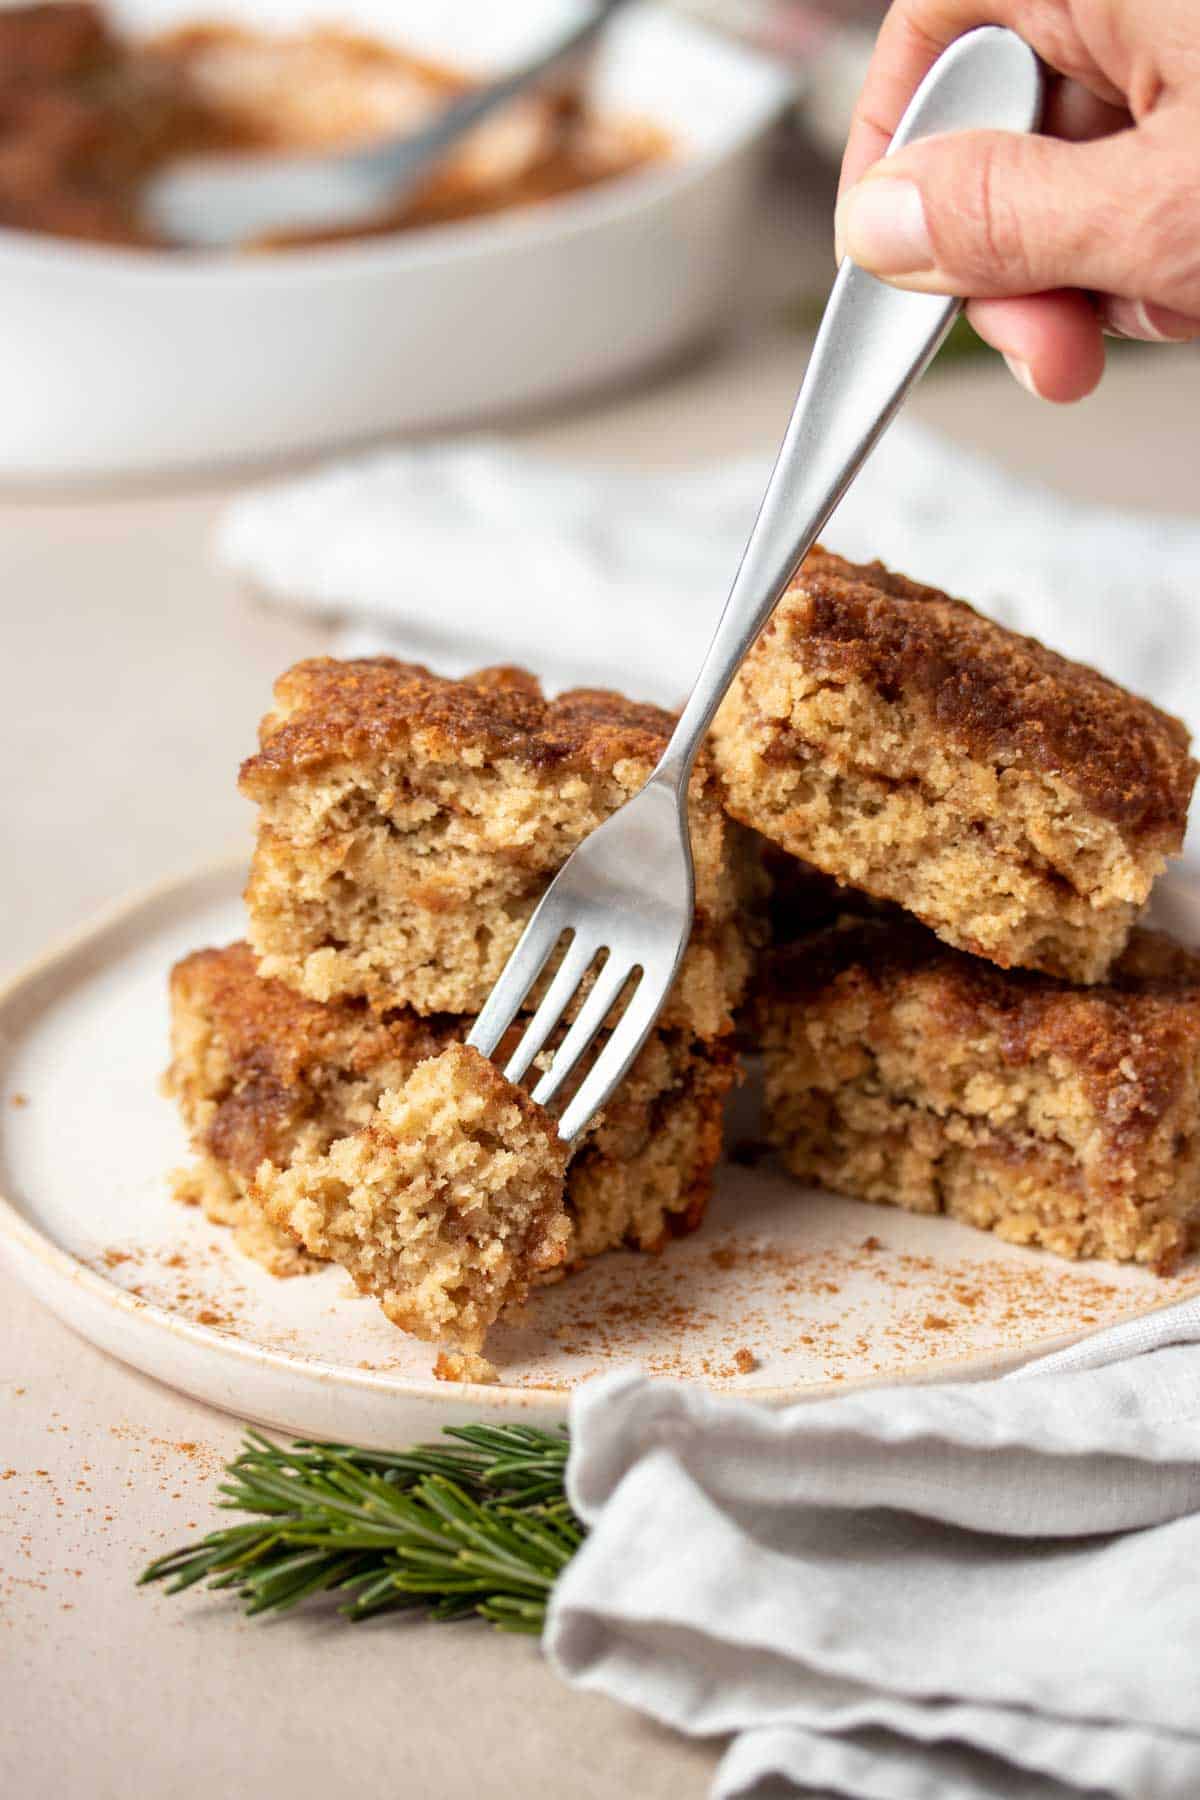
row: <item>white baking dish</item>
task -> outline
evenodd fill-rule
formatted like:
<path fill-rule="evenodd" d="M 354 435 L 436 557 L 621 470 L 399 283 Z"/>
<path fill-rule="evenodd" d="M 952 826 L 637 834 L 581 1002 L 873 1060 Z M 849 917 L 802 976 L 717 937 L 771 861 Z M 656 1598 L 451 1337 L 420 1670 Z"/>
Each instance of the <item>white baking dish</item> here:
<path fill-rule="evenodd" d="M 778 68 L 666 12 L 638 7 L 617 19 L 600 50 L 596 75 L 599 104 L 661 121 L 680 145 L 676 161 L 537 208 L 380 240 L 253 257 L 116 251 L 0 230 L 0 478 L 61 480 L 233 463 L 486 416 L 621 377 L 713 329 L 736 293 L 743 229 L 753 201 L 764 137 L 791 93 L 791 78 Z M 218 0 L 116 0 L 115 15 L 130 30 L 152 30 L 202 15 L 284 27 L 332 19 L 472 69 L 503 66 L 576 9 L 566 0 Z"/>

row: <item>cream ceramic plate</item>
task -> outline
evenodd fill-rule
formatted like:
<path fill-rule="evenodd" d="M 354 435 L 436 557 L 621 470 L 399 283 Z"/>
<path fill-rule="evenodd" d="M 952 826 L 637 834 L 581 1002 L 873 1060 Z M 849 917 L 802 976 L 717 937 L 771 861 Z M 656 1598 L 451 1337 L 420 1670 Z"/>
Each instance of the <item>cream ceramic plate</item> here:
<path fill-rule="evenodd" d="M 186 951 L 241 935 L 240 870 L 225 868 L 200 875 L 132 903 L 18 979 L 0 999 L 0 1252 L 40 1298 L 84 1337 L 144 1371 L 228 1411 L 304 1434 L 395 1445 L 464 1417 L 559 1419 L 572 1387 L 587 1377 L 623 1365 L 781 1403 L 859 1384 L 989 1374 L 1200 1287 L 1200 1267 L 1166 1283 L 1140 1270 L 1068 1265 L 955 1225 L 805 1192 L 770 1168 L 725 1167 L 704 1228 L 657 1258 L 614 1254 L 537 1297 L 527 1325 L 498 1330 L 488 1348 L 501 1370 L 500 1386 L 454 1387 L 432 1380 L 430 1348 L 402 1335 L 332 1267 L 310 1277 L 277 1282 L 239 1255 L 225 1232 L 170 1199 L 166 1173 L 186 1157 L 182 1130 L 156 1085 L 166 1056 L 166 971 Z M 1200 894 L 1179 877 L 1163 890 L 1175 930 L 1200 939 Z"/>

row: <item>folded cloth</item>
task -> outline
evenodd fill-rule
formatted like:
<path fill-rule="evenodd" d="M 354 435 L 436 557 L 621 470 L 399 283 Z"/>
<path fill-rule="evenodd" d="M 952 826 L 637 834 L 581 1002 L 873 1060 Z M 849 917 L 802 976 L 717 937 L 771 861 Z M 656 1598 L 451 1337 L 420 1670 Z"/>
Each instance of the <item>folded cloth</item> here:
<path fill-rule="evenodd" d="M 573 1684 L 604 1692 L 690 1735 L 733 1735 L 712 1789 L 723 1800 L 814 1792 L 870 1800 L 1056 1800 L 1099 1793 L 1134 1800 L 1193 1800 L 1200 1791 L 1200 1579 L 1200 1305 L 1190 1302 L 1143 1322 L 1143 1342 L 1175 1345 L 1124 1361 L 1130 1326 L 1097 1337 L 1086 1349 L 1096 1366 L 1058 1373 L 1059 1356 L 999 1382 L 873 1390 L 775 1412 L 623 1372 L 584 1386 L 572 1402 L 568 1493 L 592 1532 L 554 1591 L 544 1640 L 553 1664 Z"/>
<path fill-rule="evenodd" d="M 548 459 L 487 438 L 409 446 L 360 457 L 237 499 L 219 524 L 217 555 L 268 601 L 337 619 L 342 653 L 385 649 L 456 674 L 496 659 L 525 663 L 551 687 L 609 684 L 663 704 L 678 704 L 694 678 L 761 497 L 770 462 L 757 456 L 679 472 L 594 468 Z M 1017 478 L 904 419 L 886 435 L 823 534 L 830 547 L 859 560 L 879 556 L 912 576 L 963 595 L 1006 624 L 1045 639 L 1200 725 L 1194 670 L 1200 651 L 1200 609 L 1195 602 L 1200 530 L 1194 522 L 1077 504 Z"/>

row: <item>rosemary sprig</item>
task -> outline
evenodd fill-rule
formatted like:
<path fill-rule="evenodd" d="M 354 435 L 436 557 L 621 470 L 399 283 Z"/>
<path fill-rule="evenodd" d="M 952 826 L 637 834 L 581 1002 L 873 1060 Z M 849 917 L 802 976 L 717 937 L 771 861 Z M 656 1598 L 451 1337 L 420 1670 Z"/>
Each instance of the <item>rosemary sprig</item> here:
<path fill-rule="evenodd" d="M 157 1559 L 141 1574 L 140 1583 L 165 1581 L 171 1594 L 205 1581 L 210 1589 L 234 1589 L 248 1615 L 284 1611 L 317 1593 L 334 1590 L 350 1595 L 340 1611 L 353 1622 L 399 1608 L 421 1608 L 436 1621 L 478 1615 L 506 1631 L 539 1633 L 553 1585 L 585 1535 L 564 1494 L 568 1437 L 523 1426 L 446 1427 L 447 1443 L 393 1453 L 304 1441 L 287 1448 L 248 1430 L 241 1453 L 227 1466 L 219 1506 L 256 1516 Z"/>

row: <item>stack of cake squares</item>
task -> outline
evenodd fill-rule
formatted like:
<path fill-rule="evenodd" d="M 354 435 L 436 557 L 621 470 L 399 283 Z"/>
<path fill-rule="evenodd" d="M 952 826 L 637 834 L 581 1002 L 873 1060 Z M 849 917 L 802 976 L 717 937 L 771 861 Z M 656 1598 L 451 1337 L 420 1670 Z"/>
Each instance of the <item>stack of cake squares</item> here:
<path fill-rule="evenodd" d="M 667 743 L 671 715 L 610 693 L 582 691 L 547 700 L 531 675 L 497 668 L 454 682 L 393 659 L 304 662 L 283 676 L 240 784 L 259 812 L 248 892 L 249 943 L 196 952 L 172 971 L 173 1090 L 197 1153 L 179 1186 L 277 1275 L 335 1258 L 402 1328 L 457 1348 L 440 1372 L 469 1375 L 489 1324 L 535 1282 L 618 1245 L 653 1251 L 700 1222 L 720 1154 L 723 1102 L 737 1071 L 736 1042 L 764 1054 L 767 1133 L 797 1176 L 861 1198 L 951 1215 L 1069 1255 L 1135 1259 L 1166 1271 L 1188 1247 L 1200 1207 L 1200 960 L 1136 922 L 1168 857 L 1181 848 L 1195 771 L 1183 725 L 1101 677 L 876 564 L 862 568 L 814 551 L 735 680 L 689 791 L 697 908 L 692 941 L 659 1023 L 621 1089 L 569 1158 L 546 1113 L 462 1043 L 547 883 L 581 839 L 641 786 Z"/>
<path fill-rule="evenodd" d="M 565 1168 L 556 1166 L 539 1113 L 477 1057 L 446 1056 L 465 1037 L 547 883 L 580 840 L 643 784 L 668 741 L 672 716 L 608 693 L 577 691 L 547 701 L 532 676 L 498 668 L 456 682 L 387 658 L 303 663 L 282 677 L 240 785 L 258 807 L 258 836 L 247 893 L 250 943 L 196 952 L 172 971 L 173 1060 L 169 1080 L 198 1152 L 178 1191 L 235 1229 L 240 1246 L 277 1274 L 298 1273 L 332 1256 L 407 1330 L 477 1351 L 489 1323 L 539 1278 L 618 1245 L 653 1251 L 700 1222 L 720 1155 L 723 1102 L 735 1075 L 733 1021 L 751 976 L 751 902 L 762 881 L 750 834 L 728 816 L 712 758 L 699 759 L 689 795 L 696 874 L 696 920 L 690 946 L 656 1028 L 621 1087 Z M 413 1090 L 414 1074 L 438 1058 L 442 1092 Z M 476 1110 L 462 1143 L 463 1108 Z"/>
<path fill-rule="evenodd" d="M 1161 934 L 1134 927 L 1168 856 L 1181 850 L 1195 772 L 1185 726 L 1091 670 L 997 626 L 965 604 L 873 565 L 862 567 L 814 552 L 741 669 L 717 723 L 715 748 L 731 811 L 775 845 L 774 943 L 759 973 L 755 1031 L 765 1056 L 767 1132 L 794 1174 L 848 1195 L 951 1216 L 1071 1256 L 1137 1260 L 1169 1273 L 1192 1242 L 1200 1209 L 1200 960 Z"/>

